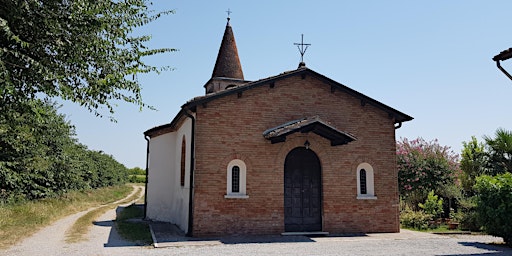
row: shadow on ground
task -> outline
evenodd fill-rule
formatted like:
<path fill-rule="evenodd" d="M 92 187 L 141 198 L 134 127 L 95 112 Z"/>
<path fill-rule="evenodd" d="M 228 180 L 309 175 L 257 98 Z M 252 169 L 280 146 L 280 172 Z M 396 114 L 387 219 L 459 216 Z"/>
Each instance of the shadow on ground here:
<path fill-rule="evenodd" d="M 136 246 L 140 246 L 142 245 L 135 242 L 129 241 L 128 241 L 122 238 L 117 231 L 115 223 L 115 220 L 110 220 L 106 221 L 94 221 L 93 224 L 97 226 L 107 227 L 111 227 L 107 243 L 104 244 L 104 247 L 115 247 Z M 116 216 L 126 207 L 122 206 L 118 206 L 116 209 Z"/>
<path fill-rule="evenodd" d="M 149 222 L 152 232 L 154 243 L 159 245 L 174 243 L 180 244 L 180 242 L 203 242 L 207 244 L 214 242 L 222 244 L 239 244 L 262 243 L 286 243 L 309 242 L 317 242 L 312 238 L 319 237 L 326 237 L 324 236 L 316 236 L 294 235 L 287 236 L 277 235 L 262 235 L 258 236 L 250 235 L 244 235 L 220 237 L 199 238 L 187 237 L 177 226 L 170 223 L 162 222 Z M 340 235 L 328 235 L 328 237 L 367 237 L 367 234 L 342 234 Z"/>
<path fill-rule="evenodd" d="M 367 237 L 367 234 L 341 234 L 339 235 L 316 235 L 312 236 L 304 235 L 284 236 L 280 235 L 253 236 L 241 236 L 223 237 L 218 239 L 221 243 L 228 244 L 234 244 L 257 243 L 285 243 L 308 242 L 318 242 L 311 238 L 324 237 Z"/>
<path fill-rule="evenodd" d="M 198 238 L 189 237 L 175 225 L 170 223 L 164 222 L 144 221 L 142 216 L 135 216 L 129 221 L 140 222 L 146 222 L 150 227 L 154 245 L 175 244 L 181 242 L 196 242 L 208 244 L 212 243 L 231 244 L 267 243 L 286 243 L 309 242 L 317 242 L 313 239 L 314 236 L 293 235 L 293 236 L 269 235 L 260 236 L 244 235 L 220 237 Z M 115 220 L 110 220 L 106 221 L 97 221 L 92 224 L 105 227 L 111 227 L 108 242 L 103 245 L 106 247 L 142 246 L 147 245 L 131 241 L 127 241 L 120 236 L 116 228 Z M 345 234 L 341 235 L 329 235 L 329 237 L 363 237 L 368 236 L 365 234 Z M 116 209 L 116 216 L 118 216 L 123 210 L 130 206 L 118 206 Z M 143 212 L 144 205 L 136 205 L 137 207 L 141 207 Z"/>
<path fill-rule="evenodd" d="M 459 242 L 460 245 L 474 247 L 492 252 L 483 253 L 479 254 L 462 254 L 442 255 L 445 256 L 456 256 L 460 255 L 471 256 L 511 256 L 512 254 L 512 248 L 508 246 L 500 244 L 489 244 L 477 242 Z"/>

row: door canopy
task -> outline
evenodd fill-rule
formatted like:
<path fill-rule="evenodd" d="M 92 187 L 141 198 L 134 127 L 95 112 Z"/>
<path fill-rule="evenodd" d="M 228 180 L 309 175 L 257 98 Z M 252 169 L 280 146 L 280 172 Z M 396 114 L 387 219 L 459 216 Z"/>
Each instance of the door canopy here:
<path fill-rule="evenodd" d="M 292 121 L 273 128 L 271 128 L 263 132 L 264 139 L 270 140 L 272 144 L 278 143 L 286 141 L 286 136 L 298 132 L 305 133 L 312 132 L 327 139 L 331 141 L 331 146 L 344 145 L 357 139 L 354 136 L 348 133 L 338 130 L 332 126 L 325 122 L 321 120 L 318 116 L 313 116 L 315 117 L 304 118 L 297 120 Z"/>

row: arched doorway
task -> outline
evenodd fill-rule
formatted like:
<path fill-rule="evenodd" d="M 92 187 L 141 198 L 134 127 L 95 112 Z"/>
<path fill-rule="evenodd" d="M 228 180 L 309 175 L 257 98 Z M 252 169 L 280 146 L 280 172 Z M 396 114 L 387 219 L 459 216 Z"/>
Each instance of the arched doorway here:
<path fill-rule="evenodd" d="M 310 232 L 322 230 L 322 204 L 321 181 L 321 167 L 319 159 L 315 152 L 304 147 L 297 147 L 289 152 L 285 159 L 284 174 L 284 199 L 285 221 L 285 232 Z"/>

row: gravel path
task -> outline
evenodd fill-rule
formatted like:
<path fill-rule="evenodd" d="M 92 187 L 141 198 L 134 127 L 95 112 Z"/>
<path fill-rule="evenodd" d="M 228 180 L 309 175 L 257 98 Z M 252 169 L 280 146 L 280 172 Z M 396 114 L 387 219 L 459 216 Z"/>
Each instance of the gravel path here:
<path fill-rule="evenodd" d="M 337 255 L 405 255 L 421 256 L 438 255 L 484 255 L 495 256 L 512 255 L 512 248 L 494 244 L 503 242 L 501 238 L 489 236 L 457 235 L 444 236 L 406 230 L 402 230 L 399 234 L 369 234 L 361 236 L 319 237 L 320 238 L 290 237 L 288 242 L 281 237 L 266 240 L 241 238 L 228 238 L 215 241 L 183 242 L 178 242 L 173 245 L 169 242 L 168 247 L 155 249 L 144 253 L 146 255 L 244 255 L 316 255 L 320 256 Z"/>
<path fill-rule="evenodd" d="M 270 236 L 266 237 L 235 237 L 204 241 L 188 241 L 162 244 L 162 248 L 155 248 L 148 246 L 137 246 L 120 238 L 116 231 L 112 227 L 116 214 L 115 209 L 112 209 L 99 218 L 88 234 L 88 239 L 82 242 L 69 244 L 65 242 L 65 232 L 77 219 L 88 211 L 81 212 L 64 218 L 45 228 L 6 251 L 0 251 L 0 255 L 156 255 L 291 255 L 317 255 L 321 256 L 336 255 L 413 255 L 421 256 L 438 255 L 482 255 L 497 256 L 512 255 L 512 248 L 501 245 L 502 239 L 490 236 L 458 235 L 444 236 L 405 230 L 395 234 L 369 234 L 362 236 L 337 236 L 315 238 Z"/>
<path fill-rule="evenodd" d="M 101 216 L 91 228 L 85 240 L 78 243 L 68 243 L 65 241 L 66 237 L 65 233 L 79 218 L 88 212 L 97 208 L 92 208 L 66 217 L 44 228 L 33 235 L 27 238 L 10 248 L 4 251 L 0 251 L 0 255 L 17 255 L 15 256 L 34 255 L 110 255 L 109 246 L 121 246 L 134 245 L 122 240 L 112 227 L 113 221 L 116 217 L 116 210 L 113 206 L 113 208 Z M 120 202 L 131 196 L 138 191 L 139 186 L 135 186 L 133 191 L 125 198 L 115 202 L 116 206 Z"/>

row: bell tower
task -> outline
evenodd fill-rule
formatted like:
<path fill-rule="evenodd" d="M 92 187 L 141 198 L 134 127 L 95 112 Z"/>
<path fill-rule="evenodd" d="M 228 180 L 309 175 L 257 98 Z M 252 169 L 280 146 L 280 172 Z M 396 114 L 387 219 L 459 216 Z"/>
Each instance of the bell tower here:
<path fill-rule="evenodd" d="M 232 12 L 228 10 L 228 14 L 227 23 L 222 40 L 213 71 L 211 79 L 205 84 L 206 94 L 212 93 L 238 86 L 246 82 L 244 79 L 242 68 L 238 54 L 234 33 L 230 24 L 230 19 L 229 14 Z"/>

